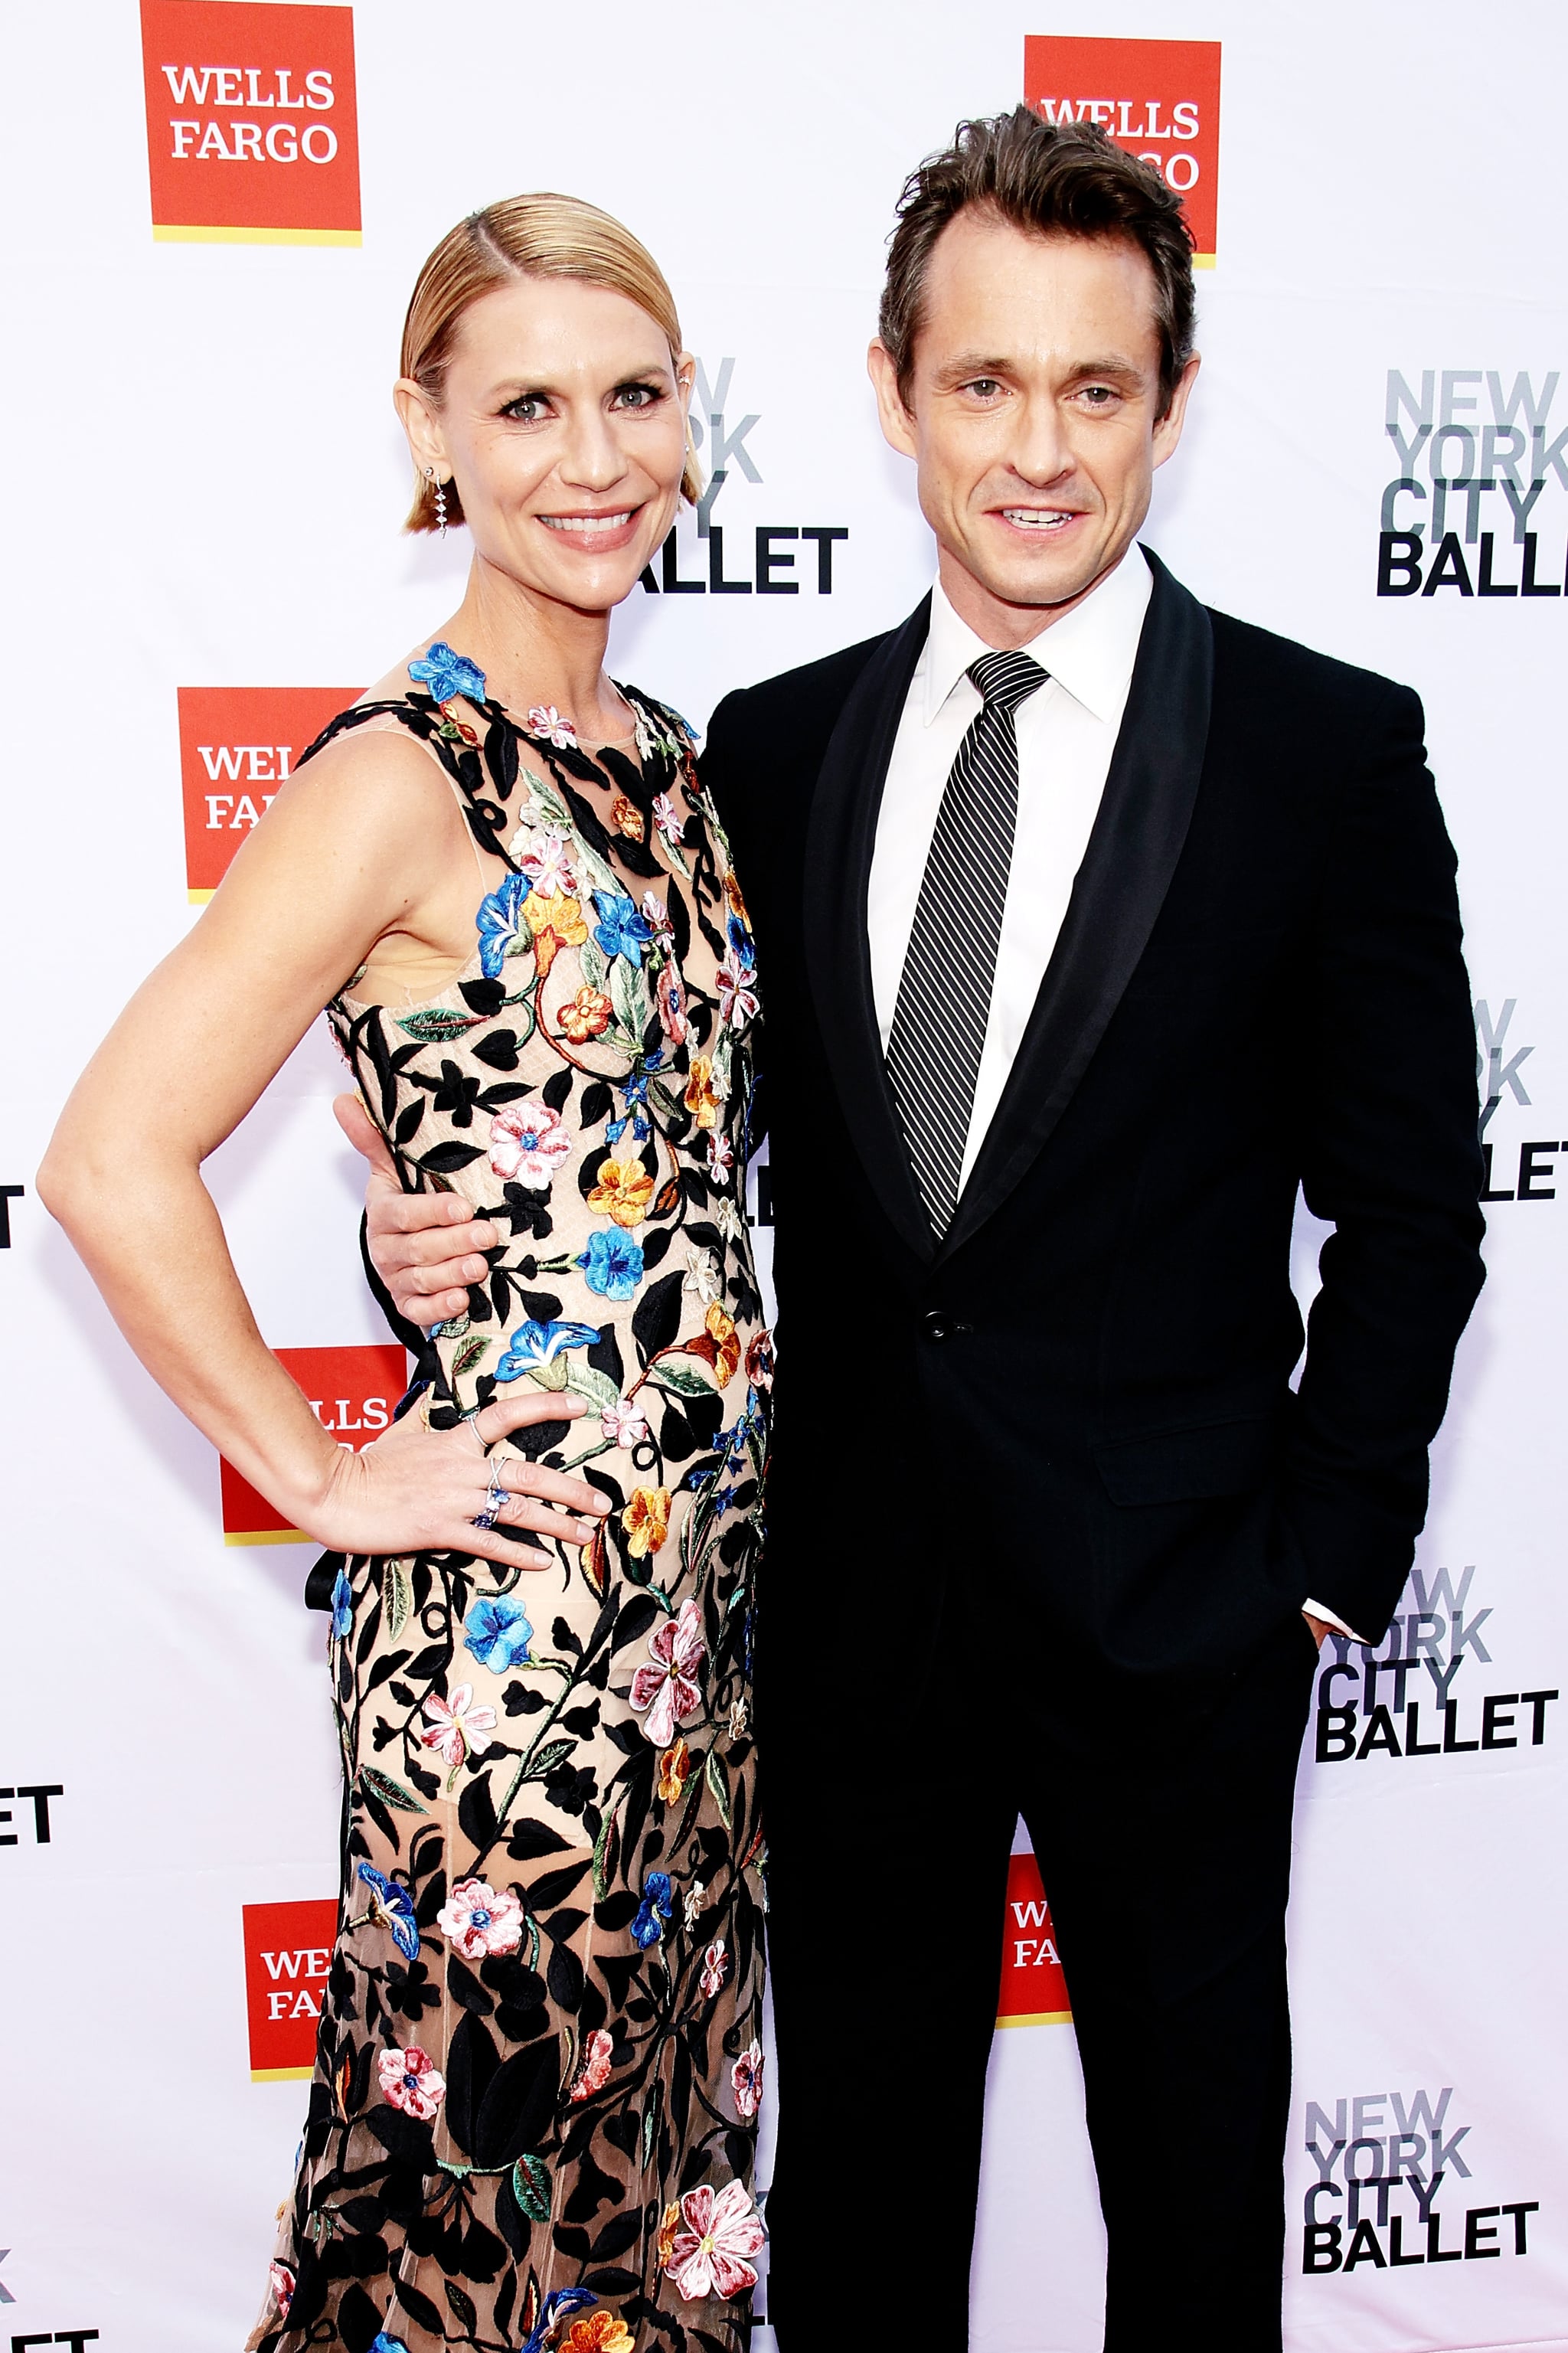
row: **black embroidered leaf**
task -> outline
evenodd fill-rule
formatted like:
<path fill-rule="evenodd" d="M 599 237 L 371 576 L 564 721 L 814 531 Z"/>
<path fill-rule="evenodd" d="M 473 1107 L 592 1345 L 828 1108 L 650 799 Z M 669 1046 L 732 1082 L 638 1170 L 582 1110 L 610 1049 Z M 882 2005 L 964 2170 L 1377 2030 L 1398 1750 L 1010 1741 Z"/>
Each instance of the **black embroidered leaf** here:
<path fill-rule="evenodd" d="M 569 1067 L 552 1073 L 541 1089 L 542 1099 L 547 1107 L 558 1113 L 562 1113 L 571 1094 L 574 1074 Z"/>
<path fill-rule="evenodd" d="M 558 1944 L 552 1947 L 547 1968 L 547 1981 L 552 1998 L 563 2010 L 574 2014 L 581 2001 L 583 1988 L 583 1970 L 581 1962 L 567 1945 Z"/>
<path fill-rule="evenodd" d="M 416 1165 L 426 1173 L 446 1175 L 455 1173 L 485 1155 L 479 1146 L 459 1143 L 454 1140 L 438 1145 L 416 1158 Z"/>
<path fill-rule="evenodd" d="M 626 2295 L 637 2290 L 641 2284 L 637 2275 L 620 2266 L 609 2265 L 584 2275 L 583 2285 L 601 2295 Z M 715 2353 L 728 2353 L 726 2349 L 714 2341 Z"/>
<path fill-rule="evenodd" d="M 490 1018 L 500 1012 L 505 1001 L 504 983 L 500 978 L 481 977 L 459 982 L 459 993 L 473 1013 L 480 1018 Z M 485 1047 L 482 1043 L 470 1050 L 482 1054 Z"/>
<path fill-rule="evenodd" d="M 397 2304 L 399 2316 L 412 2320 L 422 2329 L 433 2333 L 437 2342 L 443 2341 L 445 2332 L 444 2324 L 437 2306 L 422 2292 L 399 2280 Z M 292 2320 L 293 2308 L 291 2305 L 289 2316 Z"/>
<path fill-rule="evenodd" d="M 508 1841 L 508 1853 L 514 1861 L 524 1862 L 538 1860 L 547 1855 L 569 1851 L 569 1841 L 542 1820 L 524 1819 L 515 1823 Z"/>
<path fill-rule="evenodd" d="M 673 1229 L 668 1227 L 659 1227 L 647 1232 L 642 1243 L 645 1271 L 650 1271 L 658 1266 L 667 1253 L 673 1237 Z"/>
<path fill-rule="evenodd" d="M 601 1327 L 599 1340 L 584 1352 L 587 1364 L 611 1379 L 619 1390 L 624 1381 L 624 1366 L 615 1326 L 613 1323 Z"/>
<path fill-rule="evenodd" d="M 474 1057 L 497 1071 L 510 1072 L 517 1069 L 519 1058 L 518 1042 L 515 1031 L 510 1029 L 499 1029 L 474 1043 L 468 1050 Z"/>
<path fill-rule="evenodd" d="M 456 2026 L 448 2047 L 447 2071 L 447 2094 L 445 2112 L 447 2129 L 456 2146 L 476 2162 L 482 2162 L 474 2147 L 475 2124 L 486 2095 L 501 2065 L 494 2040 L 482 2020 L 467 2010 Z"/>
<path fill-rule="evenodd" d="M 562 1302 L 557 1295 L 549 1293 L 519 1290 L 516 1294 L 529 1317 L 542 1323 L 548 1323 L 559 1317 L 562 1311 Z"/>
<path fill-rule="evenodd" d="M 528 2224 L 520 2210 L 510 2177 L 506 2177 L 498 2185 L 493 2211 L 496 2225 L 515 2262 L 521 2263 L 526 2255 L 529 2236 Z M 496 2303 L 496 2319 L 505 2339 L 506 2321 L 501 2317 L 503 2299 L 510 2318 L 511 2291 L 516 2284 L 514 2274 L 504 2284 Z"/>
<path fill-rule="evenodd" d="M 633 1335 L 644 1366 L 654 1355 L 672 1345 L 679 1334 L 683 1275 L 678 1271 L 661 1278 L 645 1292 L 635 1312 L 633 1321 Z"/>
<path fill-rule="evenodd" d="M 363 2289 L 356 2284 L 346 2289 L 338 2303 L 336 2310 L 337 2334 L 346 2353 L 368 2353 L 381 2329 L 381 2319 L 376 2306 Z M 366 2245 L 364 2239 L 349 2240 L 348 2245 L 358 2251 Z M 330 2246 L 329 2254 L 336 2250 Z"/>
<path fill-rule="evenodd" d="M 470 2010 L 482 2017 L 489 2017 L 494 2007 L 493 2001 L 464 1961 L 454 1953 L 447 1957 L 447 1984 L 449 1994 L 463 2009 Z"/>
<path fill-rule="evenodd" d="M 640 2209 L 613 2216 L 594 2237 L 591 2253 L 595 2261 L 603 2263 L 626 2252 L 641 2236 L 643 2220 Z"/>
<path fill-rule="evenodd" d="M 374 2137 L 391 2155 L 416 2166 L 423 2173 L 435 2170 L 432 2128 L 428 2122 L 422 2122 L 389 2105 L 378 2105 L 369 2110 L 363 2120 Z"/>
<path fill-rule="evenodd" d="M 458 1822 L 465 1835 L 478 1852 L 482 1853 L 492 1844 L 498 1833 L 495 1809 L 488 1780 L 474 1777 L 468 1781 L 458 1802 Z"/>
<path fill-rule="evenodd" d="M 444 2295 L 453 2316 L 465 2332 L 471 2336 L 478 2327 L 478 2312 L 472 2298 L 452 2280 L 447 2279 L 442 2282 Z"/>
<path fill-rule="evenodd" d="M 614 1099 L 612 1089 L 602 1081 L 594 1081 L 584 1087 L 579 1104 L 579 1119 L 584 1127 L 593 1126 L 609 1115 Z"/>
<path fill-rule="evenodd" d="M 394 1142 L 399 1148 L 407 1145 L 424 1120 L 426 1106 L 422 1097 L 418 1097 L 405 1106 L 398 1115 L 394 1131 Z"/>
<path fill-rule="evenodd" d="M 552 2037 L 507 2057 L 488 2084 L 475 2118 L 471 2153 L 476 2164 L 492 2167 L 512 2164 L 524 2151 L 536 2147 L 550 2132 L 559 2084 L 559 2055 Z"/>

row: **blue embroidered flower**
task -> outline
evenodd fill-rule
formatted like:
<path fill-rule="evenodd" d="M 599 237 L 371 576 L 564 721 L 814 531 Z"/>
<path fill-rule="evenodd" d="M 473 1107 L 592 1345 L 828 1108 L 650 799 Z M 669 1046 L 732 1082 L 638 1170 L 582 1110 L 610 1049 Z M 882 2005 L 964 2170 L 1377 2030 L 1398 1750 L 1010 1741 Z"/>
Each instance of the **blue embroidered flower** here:
<path fill-rule="evenodd" d="M 495 1367 L 496 1379 L 508 1382 L 547 1364 L 566 1350 L 594 1345 L 599 1338 L 598 1327 L 570 1321 L 540 1322 L 530 1319 L 512 1332 L 507 1350 Z"/>
<path fill-rule="evenodd" d="M 406 1887 L 362 1862 L 358 1866 L 358 1878 L 372 1890 L 371 1917 L 389 1928 L 398 1950 L 411 1960 L 418 1955 L 420 1938 L 412 1900 Z"/>
<path fill-rule="evenodd" d="M 626 1117 L 619 1117 L 606 1123 L 605 1133 L 605 1142 L 612 1144 L 618 1142 L 628 1124 Z"/>
<path fill-rule="evenodd" d="M 619 1302 L 631 1298 L 644 1277 L 644 1254 L 641 1246 L 627 1234 L 616 1228 L 590 1233 L 585 1250 L 575 1261 L 583 1269 L 586 1286 L 596 1294 Z"/>
<path fill-rule="evenodd" d="M 727 920 L 726 930 L 731 945 L 740 963 L 750 965 L 754 959 L 754 949 L 748 926 L 739 918 L 732 914 Z"/>
<path fill-rule="evenodd" d="M 505 1595 L 477 1599 L 464 1619 L 465 1645 L 480 1662 L 498 1674 L 529 1660 L 529 1648 L 533 1630 L 521 1605 Z"/>
<path fill-rule="evenodd" d="M 712 1507 L 715 1517 L 721 1517 L 731 1508 L 737 1490 L 732 1486 L 725 1486 L 716 1490 L 712 1498 Z"/>
<path fill-rule="evenodd" d="M 333 1584 L 331 1599 L 332 1630 L 334 1637 L 341 1641 L 347 1637 L 353 1626 L 353 1599 L 352 1589 L 345 1567 L 340 1567 Z"/>
<path fill-rule="evenodd" d="M 378 2333 L 370 2347 L 369 2353 L 407 2353 L 407 2349 L 403 2340 L 383 2331 Z"/>
<path fill-rule="evenodd" d="M 635 1941 L 645 1949 L 660 1940 L 672 1911 L 672 1883 L 668 1873 L 655 1871 L 647 1874 L 642 1903 L 632 1924 L 631 1932 Z"/>
<path fill-rule="evenodd" d="M 509 874 L 498 889 L 481 902 L 477 916 L 481 971 L 487 978 L 498 978 L 512 943 L 521 940 L 530 944 L 531 934 L 525 939 L 526 926 L 521 914 L 522 903 L 531 893 L 531 881 L 526 874 Z"/>
<path fill-rule="evenodd" d="M 435 701 L 441 705 L 460 695 L 473 702 L 483 702 L 486 693 L 486 673 L 444 641 L 433 642 L 423 658 L 407 665 L 410 677 L 427 685 Z"/>
<path fill-rule="evenodd" d="M 644 946 L 655 936 L 652 924 L 637 910 L 629 897 L 620 893 L 596 892 L 592 895 L 600 918 L 595 928 L 595 939 L 607 958 L 620 955 L 640 968 Z"/>

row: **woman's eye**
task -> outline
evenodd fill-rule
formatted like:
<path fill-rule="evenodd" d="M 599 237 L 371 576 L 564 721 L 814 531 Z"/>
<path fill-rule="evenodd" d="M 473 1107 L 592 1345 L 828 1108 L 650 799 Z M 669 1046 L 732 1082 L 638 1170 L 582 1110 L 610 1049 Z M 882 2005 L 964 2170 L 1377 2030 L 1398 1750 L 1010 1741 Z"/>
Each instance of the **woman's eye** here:
<path fill-rule="evenodd" d="M 617 397 L 625 406 L 634 409 L 642 409 L 653 406 L 661 396 L 655 386 L 642 384 L 635 384 L 620 387 Z"/>
<path fill-rule="evenodd" d="M 505 405 L 500 412 L 501 416 L 520 422 L 530 423 L 537 421 L 545 406 L 543 396 L 521 396 Z"/>

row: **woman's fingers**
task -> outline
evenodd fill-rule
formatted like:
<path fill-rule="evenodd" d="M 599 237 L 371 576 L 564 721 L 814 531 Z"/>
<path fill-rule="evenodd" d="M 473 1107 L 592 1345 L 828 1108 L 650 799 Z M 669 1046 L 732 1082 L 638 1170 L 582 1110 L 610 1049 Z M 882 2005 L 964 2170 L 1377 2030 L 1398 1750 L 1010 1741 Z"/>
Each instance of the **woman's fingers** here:
<path fill-rule="evenodd" d="M 537 1533 L 577 1546 L 591 1543 L 598 1531 L 599 1522 L 572 1517 L 542 1500 L 513 1496 L 497 1513 L 498 1525 L 529 1528 Z"/>
<path fill-rule="evenodd" d="M 566 1506 L 573 1513 L 587 1515 L 595 1522 L 610 1509 L 609 1499 L 587 1482 L 521 1458 L 507 1458 L 498 1467 L 500 1482 L 514 1495 L 530 1495 Z"/>
<path fill-rule="evenodd" d="M 487 1449 L 515 1430 L 542 1422 L 576 1419 L 587 1409 L 587 1400 L 576 1392 L 531 1389 L 494 1400 L 473 1418 L 471 1427 Z"/>
<path fill-rule="evenodd" d="M 480 1530 L 470 1525 L 453 1535 L 447 1548 L 509 1566 L 533 1571 L 557 1567 L 559 1564 L 553 1556 L 538 1548 L 510 1542 L 498 1530 Z"/>

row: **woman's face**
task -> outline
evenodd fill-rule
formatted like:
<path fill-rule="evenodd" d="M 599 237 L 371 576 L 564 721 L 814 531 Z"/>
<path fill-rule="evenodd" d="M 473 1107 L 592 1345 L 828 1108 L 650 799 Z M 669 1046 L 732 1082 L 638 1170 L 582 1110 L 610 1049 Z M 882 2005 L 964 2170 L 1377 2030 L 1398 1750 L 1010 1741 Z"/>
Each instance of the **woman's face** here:
<path fill-rule="evenodd" d="M 526 280 L 498 289 L 473 303 L 459 323 L 439 410 L 406 378 L 396 394 L 416 464 L 454 476 L 477 552 L 488 563 L 529 590 L 579 610 L 605 611 L 626 597 L 672 525 L 686 458 L 685 406 L 694 370 L 684 353 L 677 366 L 659 325 L 628 297 L 572 280 Z"/>

